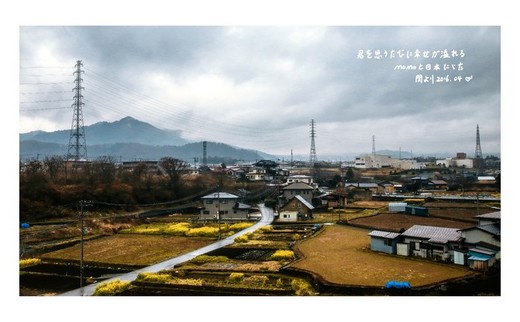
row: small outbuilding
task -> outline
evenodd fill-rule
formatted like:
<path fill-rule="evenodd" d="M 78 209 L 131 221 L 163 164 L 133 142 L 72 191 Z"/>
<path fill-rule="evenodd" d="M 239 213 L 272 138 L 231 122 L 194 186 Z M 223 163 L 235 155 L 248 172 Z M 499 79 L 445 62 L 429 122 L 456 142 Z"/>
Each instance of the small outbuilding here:
<path fill-rule="evenodd" d="M 399 233 L 390 232 L 375 230 L 368 234 L 371 238 L 371 250 L 374 251 L 382 252 L 390 254 L 396 254 L 396 250 L 400 235 Z"/>
<path fill-rule="evenodd" d="M 388 204 L 388 211 L 393 212 L 405 212 L 407 204 L 408 203 L 398 202 L 393 202 Z"/>
<path fill-rule="evenodd" d="M 411 215 L 420 216 L 424 217 L 428 216 L 428 208 L 424 207 L 407 205 L 406 207 L 405 205 L 405 213 Z"/>

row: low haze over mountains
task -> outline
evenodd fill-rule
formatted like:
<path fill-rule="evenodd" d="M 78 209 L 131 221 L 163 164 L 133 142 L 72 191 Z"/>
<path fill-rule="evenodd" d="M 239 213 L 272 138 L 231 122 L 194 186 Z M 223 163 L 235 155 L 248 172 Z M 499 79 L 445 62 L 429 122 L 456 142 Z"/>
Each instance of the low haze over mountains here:
<path fill-rule="evenodd" d="M 202 142 L 190 142 L 181 137 L 180 131 L 159 129 L 149 124 L 130 117 L 126 117 L 118 121 L 112 122 L 99 122 L 89 126 L 85 126 L 85 134 L 87 146 L 87 154 L 89 159 L 95 159 L 101 156 L 111 156 L 121 161 L 136 160 L 157 160 L 162 157 L 169 156 L 191 162 L 196 158 L 202 161 L 203 147 Z M 62 130 L 52 132 L 36 131 L 20 134 L 20 160 L 39 158 L 52 155 L 60 155 L 65 156 L 67 152 L 70 134 L 70 130 Z M 277 157 L 262 152 L 238 148 L 223 143 L 207 142 L 207 153 L 208 159 L 215 158 L 222 159 L 252 161 L 268 158 L 272 159 Z"/>
<path fill-rule="evenodd" d="M 181 131 L 160 129 L 131 117 L 126 117 L 118 121 L 112 122 L 99 122 L 85 127 L 85 132 L 88 158 L 92 160 L 102 156 L 110 156 L 120 161 L 143 160 L 158 160 L 163 157 L 170 156 L 190 162 L 194 162 L 194 157 L 201 163 L 203 151 L 203 142 L 191 142 L 181 137 Z M 51 132 L 37 131 L 20 134 L 20 161 L 38 158 L 42 159 L 47 156 L 58 155 L 65 156 L 67 152 L 70 134 L 70 129 Z M 290 155 L 278 156 L 255 150 L 241 148 L 222 143 L 211 142 L 207 141 L 207 148 L 208 163 L 232 162 L 240 160 L 247 161 L 255 161 L 263 159 L 277 160 L 282 159 L 289 160 Z M 318 150 L 319 159 L 328 161 L 332 160 L 339 161 L 354 160 L 358 153 L 342 153 L 338 150 L 338 155 L 330 156 L 320 155 Z M 389 155 L 395 158 L 412 158 L 426 155 L 417 155 L 410 151 L 398 151 L 382 150 L 376 152 L 380 154 Z M 437 153 L 431 155 L 427 155 L 439 158 L 454 157 L 454 153 Z M 308 160 L 308 155 L 295 155 L 294 160 Z M 470 152 L 467 157 L 472 157 Z"/>

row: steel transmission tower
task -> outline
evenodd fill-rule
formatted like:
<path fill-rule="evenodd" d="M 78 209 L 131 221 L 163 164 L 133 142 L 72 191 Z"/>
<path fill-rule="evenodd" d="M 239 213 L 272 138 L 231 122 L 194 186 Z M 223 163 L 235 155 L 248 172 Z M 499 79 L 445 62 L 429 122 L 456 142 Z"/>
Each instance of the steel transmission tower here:
<path fill-rule="evenodd" d="M 316 133 L 315 124 L 314 120 L 311 120 L 310 127 L 311 146 L 310 149 L 310 165 L 313 166 L 317 161 L 316 149 L 315 145 L 315 141 Z"/>
<path fill-rule="evenodd" d="M 376 155 L 375 142 L 375 137 L 373 134 L 372 139 L 372 155 L 374 156 Z"/>
<path fill-rule="evenodd" d="M 87 158 L 86 140 L 83 119 L 82 107 L 84 104 L 82 101 L 82 91 L 84 88 L 80 85 L 83 81 L 81 74 L 85 72 L 81 69 L 83 66 L 81 60 L 78 60 L 75 66 L 76 69 L 73 74 L 75 77 L 75 87 L 73 88 L 74 94 L 74 102 L 72 106 L 74 110 L 67 154 L 67 160 L 74 161 L 86 160 Z"/>
<path fill-rule="evenodd" d="M 202 160 L 203 166 L 207 166 L 207 141 L 203 141 L 203 156 Z"/>
<path fill-rule="evenodd" d="M 483 166 L 483 157 L 481 148 L 480 137 L 479 127 L 477 123 L 476 134 L 476 144 L 474 160 L 474 168 L 481 169 Z"/>

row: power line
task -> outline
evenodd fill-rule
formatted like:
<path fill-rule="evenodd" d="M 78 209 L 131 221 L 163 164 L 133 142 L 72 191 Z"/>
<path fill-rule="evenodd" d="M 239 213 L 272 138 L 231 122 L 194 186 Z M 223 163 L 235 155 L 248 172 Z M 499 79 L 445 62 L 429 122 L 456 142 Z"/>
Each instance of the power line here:
<path fill-rule="evenodd" d="M 36 108 L 20 109 L 20 112 L 24 112 L 41 111 L 51 110 L 64 109 L 69 109 L 72 107 L 68 106 L 66 107 L 58 107 L 40 108 Z"/>

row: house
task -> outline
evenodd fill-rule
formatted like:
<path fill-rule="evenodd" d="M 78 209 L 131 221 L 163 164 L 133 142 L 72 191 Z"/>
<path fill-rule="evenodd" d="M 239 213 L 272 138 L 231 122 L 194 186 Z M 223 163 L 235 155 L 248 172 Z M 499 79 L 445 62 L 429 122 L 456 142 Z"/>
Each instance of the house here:
<path fill-rule="evenodd" d="M 305 199 L 308 203 L 312 204 L 313 194 L 314 188 L 308 184 L 297 182 L 298 183 L 293 183 L 283 188 L 283 198 L 288 201 L 292 199 L 294 197 L 298 195 L 299 195 Z"/>
<path fill-rule="evenodd" d="M 461 234 L 464 239 L 464 243 L 469 246 L 475 245 L 480 242 L 484 242 L 493 246 L 500 247 L 500 224 L 486 224 L 460 230 Z"/>
<path fill-rule="evenodd" d="M 432 190 L 448 190 L 448 184 L 446 181 L 442 180 L 429 180 L 427 184 L 427 189 Z"/>
<path fill-rule="evenodd" d="M 452 259 L 454 250 L 460 248 L 462 240 L 462 236 L 459 229 L 453 228 L 439 227 L 431 226 L 415 225 L 402 233 L 401 236 L 403 239 L 402 243 L 397 245 L 397 252 L 399 255 L 410 256 L 417 256 L 425 258 L 430 258 L 445 261 L 453 261 Z"/>
<path fill-rule="evenodd" d="M 313 184 L 313 178 L 312 176 L 304 175 L 292 175 L 287 178 L 287 184 L 297 183 L 299 182 L 311 185 Z"/>
<path fill-rule="evenodd" d="M 487 213 L 488 214 L 483 214 L 475 216 L 476 217 L 478 221 L 478 225 L 495 224 L 500 224 L 501 214 L 500 210 L 495 212 Z"/>
<path fill-rule="evenodd" d="M 344 207 L 347 205 L 347 198 L 348 196 L 346 192 L 334 191 L 332 192 L 326 192 L 319 196 L 319 198 L 322 202 L 322 205 L 333 208 Z"/>
<path fill-rule="evenodd" d="M 500 248 L 501 227 L 500 220 L 500 211 L 496 212 L 474 216 L 478 219 L 478 225 L 474 227 L 459 230 L 464 240 L 465 245 L 469 247 L 473 247 L 479 243 L 485 243 L 491 245 L 495 247 Z"/>
<path fill-rule="evenodd" d="M 354 201 L 365 200 L 372 200 L 373 194 L 379 194 L 383 191 L 383 187 L 381 187 L 376 183 L 358 182 L 354 183 L 350 182 L 345 183 L 345 188 Z"/>
<path fill-rule="evenodd" d="M 345 184 L 345 188 L 349 189 L 349 190 L 357 188 L 362 189 L 369 190 L 373 193 L 380 193 L 382 192 L 384 188 L 379 186 L 377 183 L 356 182 L 348 182 L 346 183 Z"/>
<path fill-rule="evenodd" d="M 201 200 L 203 205 L 200 211 L 199 219 L 204 220 L 213 220 L 217 219 L 224 220 L 248 220 L 251 207 L 248 205 L 238 202 L 239 197 L 233 194 L 224 192 L 217 192 L 202 197 Z"/>
<path fill-rule="evenodd" d="M 312 213 L 314 206 L 306 200 L 300 195 L 297 195 L 292 198 L 280 209 L 280 214 L 278 220 L 283 222 L 290 221 L 297 221 L 308 220 L 313 218 Z"/>
<path fill-rule="evenodd" d="M 474 216 L 478 219 L 478 225 L 474 227 L 459 230 L 464 241 L 464 248 L 459 255 L 460 259 L 457 263 L 463 265 L 467 264 L 473 269 L 481 271 L 484 271 L 495 265 L 495 262 L 500 259 L 501 232 L 500 217 L 500 211 L 496 212 Z"/>
<path fill-rule="evenodd" d="M 382 252 L 390 254 L 396 254 L 398 241 L 400 241 L 400 234 L 398 233 L 375 230 L 368 233 L 371 238 L 371 250 L 374 251 Z"/>
<path fill-rule="evenodd" d="M 268 180 L 265 168 L 257 167 L 250 169 L 248 173 L 246 173 L 246 178 L 251 181 L 263 181 Z"/>
<path fill-rule="evenodd" d="M 385 194 L 393 194 L 396 192 L 395 185 L 394 183 L 390 182 L 381 182 L 380 181 L 379 186 L 382 187 L 384 195 Z"/>

